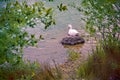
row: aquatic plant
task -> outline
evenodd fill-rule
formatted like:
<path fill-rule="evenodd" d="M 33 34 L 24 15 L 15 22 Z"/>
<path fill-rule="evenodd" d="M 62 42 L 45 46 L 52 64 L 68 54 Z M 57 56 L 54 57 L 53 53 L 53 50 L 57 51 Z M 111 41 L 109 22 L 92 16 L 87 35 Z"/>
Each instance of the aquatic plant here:
<path fill-rule="evenodd" d="M 69 50 L 68 53 L 68 60 L 75 61 L 76 60 L 80 57 L 80 53 L 76 52 L 72 50 Z"/>

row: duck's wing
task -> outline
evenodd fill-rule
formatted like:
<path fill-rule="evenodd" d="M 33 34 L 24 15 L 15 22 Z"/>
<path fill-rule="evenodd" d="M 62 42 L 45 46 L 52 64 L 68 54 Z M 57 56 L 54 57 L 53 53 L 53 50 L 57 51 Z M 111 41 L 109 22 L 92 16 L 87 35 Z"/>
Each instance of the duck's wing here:
<path fill-rule="evenodd" d="M 74 29 L 70 29 L 68 32 L 68 35 L 74 35 L 72 36 L 79 34 L 79 32 L 78 31 Z"/>

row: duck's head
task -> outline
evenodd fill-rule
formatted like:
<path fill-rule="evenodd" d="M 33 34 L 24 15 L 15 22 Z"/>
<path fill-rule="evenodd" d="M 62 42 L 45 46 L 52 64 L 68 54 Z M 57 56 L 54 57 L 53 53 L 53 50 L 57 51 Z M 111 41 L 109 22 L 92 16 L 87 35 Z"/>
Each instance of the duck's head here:
<path fill-rule="evenodd" d="M 70 24 L 68 24 L 68 28 L 71 29 L 72 29 L 72 25 Z"/>

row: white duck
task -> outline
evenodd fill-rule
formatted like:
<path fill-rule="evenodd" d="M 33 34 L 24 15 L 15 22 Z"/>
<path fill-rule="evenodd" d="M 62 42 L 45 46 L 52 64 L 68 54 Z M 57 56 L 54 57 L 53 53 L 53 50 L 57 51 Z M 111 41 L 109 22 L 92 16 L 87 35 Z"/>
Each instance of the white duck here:
<path fill-rule="evenodd" d="M 71 24 L 68 24 L 69 32 L 68 30 L 68 35 L 71 36 L 78 36 L 79 34 L 79 32 L 75 29 L 73 29 Z"/>

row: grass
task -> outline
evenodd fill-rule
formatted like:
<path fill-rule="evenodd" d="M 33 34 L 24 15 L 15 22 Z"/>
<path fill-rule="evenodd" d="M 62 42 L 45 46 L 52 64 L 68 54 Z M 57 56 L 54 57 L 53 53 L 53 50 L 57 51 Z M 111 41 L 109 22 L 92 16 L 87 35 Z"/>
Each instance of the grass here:
<path fill-rule="evenodd" d="M 107 43 L 106 45 L 102 46 L 97 46 L 96 48 L 90 56 L 89 54 L 88 60 L 81 64 L 77 64 L 80 66 L 76 69 L 76 74 L 72 73 L 74 74 L 74 78 L 73 80 L 106 80 L 120 80 L 120 45 L 115 43 Z M 62 74 L 62 72 L 59 67 L 55 64 L 55 66 L 54 68 L 49 65 L 51 64 L 46 63 L 42 64 L 26 62 L 21 62 L 20 64 L 16 65 L 5 64 L 1 66 L 0 64 L 0 80 L 66 80 L 62 78 L 64 74 Z M 70 50 L 68 52 L 68 59 L 73 61 L 77 60 L 80 56 L 80 54 L 74 51 Z"/>
<path fill-rule="evenodd" d="M 50 65 L 45 63 L 43 64 L 39 64 L 35 62 L 33 63 L 28 62 L 24 63 L 26 62 L 21 62 L 20 64 L 16 65 L 5 64 L 1 66 L 0 67 L 0 80 L 60 80 L 62 77 L 62 75 L 60 70 L 56 65 L 55 63 L 55 68 L 51 67 Z"/>
<path fill-rule="evenodd" d="M 106 71 L 107 69 L 106 68 L 110 67 L 108 65 L 110 64 L 106 64 L 106 58 L 105 53 L 101 50 L 99 51 L 97 51 L 97 55 L 95 51 L 92 56 L 91 54 L 88 59 L 88 61 L 86 61 L 83 65 L 78 68 L 77 73 L 79 78 L 85 78 L 85 80 L 90 80 L 88 79 L 93 80 L 94 80 L 100 76 L 104 76 L 102 77 L 108 76 L 106 75 L 108 71 Z M 105 80 L 104 78 L 103 80 Z"/>
<path fill-rule="evenodd" d="M 117 46 L 119 45 L 113 44 L 115 43 L 111 44 L 110 43 L 104 47 L 100 46 L 98 46 L 97 45 L 96 50 L 94 50 L 92 55 L 90 55 L 87 61 L 81 65 L 79 67 L 76 71 L 77 73 L 77 78 L 80 80 L 84 79 L 85 80 L 120 80 L 120 61 L 119 63 L 120 59 L 120 47 Z"/>
<path fill-rule="evenodd" d="M 69 50 L 68 53 L 68 60 L 75 61 L 76 60 L 80 57 L 80 53 L 76 52 L 72 50 Z"/>
<path fill-rule="evenodd" d="M 0 80 L 31 80 L 33 76 L 33 72 L 34 74 L 37 67 L 38 67 L 37 63 L 33 63 L 27 62 L 28 63 L 21 62 L 20 64 L 16 65 L 4 64 L 4 65 L 0 67 Z"/>
<path fill-rule="evenodd" d="M 42 64 L 40 68 L 37 70 L 36 74 L 33 78 L 33 80 L 61 80 L 62 76 L 62 74 L 59 68 L 55 65 L 55 68 L 53 68 L 48 64 L 44 64 L 46 63 Z"/>

